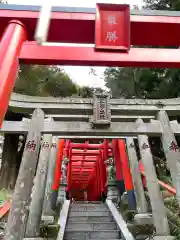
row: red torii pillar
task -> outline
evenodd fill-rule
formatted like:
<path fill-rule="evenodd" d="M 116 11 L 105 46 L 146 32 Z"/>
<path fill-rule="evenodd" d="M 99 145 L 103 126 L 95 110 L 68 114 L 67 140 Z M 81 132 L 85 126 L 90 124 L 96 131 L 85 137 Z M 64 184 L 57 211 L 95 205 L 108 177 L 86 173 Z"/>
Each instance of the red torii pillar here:
<path fill-rule="evenodd" d="M 132 178 L 131 172 L 129 167 L 128 156 L 126 150 L 126 145 L 125 140 L 121 139 L 119 141 L 118 139 L 118 144 L 119 148 L 121 161 L 123 172 L 123 174 L 125 186 L 127 193 L 128 199 L 128 203 L 129 209 L 134 210 L 136 210 L 136 201 L 135 196 L 133 183 Z"/>
<path fill-rule="evenodd" d="M 56 207 L 57 195 L 58 197 L 58 191 L 60 183 L 61 173 L 61 164 L 62 164 L 65 142 L 65 140 L 64 139 L 60 139 L 58 145 L 58 149 L 56 157 L 55 171 L 54 174 L 54 182 L 52 188 L 53 192 L 52 193 L 51 206 L 54 211 Z"/>
<path fill-rule="evenodd" d="M 27 38 L 27 35 L 25 27 L 20 21 L 13 20 L 8 23 L 8 25 L 5 30 L 1 39 L 0 46 L 0 127 L 1 127 L 7 110 L 10 98 L 17 76 L 19 64 L 18 59 L 22 45 Z"/>
<path fill-rule="evenodd" d="M 123 174 L 122 164 L 121 162 L 119 149 L 118 145 L 118 141 L 117 139 L 113 139 L 112 141 L 112 145 L 114 156 L 115 163 L 116 169 L 116 179 L 117 185 L 120 195 L 122 195 L 125 191 L 125 187 L 124 183 Z"/>

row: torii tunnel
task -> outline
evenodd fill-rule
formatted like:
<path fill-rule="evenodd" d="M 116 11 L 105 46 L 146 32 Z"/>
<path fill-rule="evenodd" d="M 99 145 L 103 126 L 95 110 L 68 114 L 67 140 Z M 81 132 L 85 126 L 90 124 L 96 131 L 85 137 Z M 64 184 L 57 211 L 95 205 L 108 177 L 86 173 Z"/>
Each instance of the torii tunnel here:
<path fill-rule="evenodd" d="M 126 153 L 126 143 L 124 139 L 116 139 L 110 140 L 104 139 L 101 144 L 96 144 L 86 141 L 83 143 L 74 143 L 69 140 L 63 140 L 59 140 L 57 155 L 56 160 L 56 165 L 54 179 L 53 190 L 57 192 L 61 183 L 61 164 L 64 158 L 68 158 L 67 173 L 67 186 L 66 191 L 70 199 L 74 198 L 79 201 L 84 200 L 93 201 L 97 201 L 102 199 L 106 195 L 107 189 L 107 165 L 105 164 L 105 160 L 110 159 L 114 159 L 114 165 L 117 170 L 116 173 L 116 180 L 120 195 L 126 190 L 129 196 L 129 201 L 133 204 L 134 195 L 132 179 L 130 169 L 128 165 L 128 157 Z"/>

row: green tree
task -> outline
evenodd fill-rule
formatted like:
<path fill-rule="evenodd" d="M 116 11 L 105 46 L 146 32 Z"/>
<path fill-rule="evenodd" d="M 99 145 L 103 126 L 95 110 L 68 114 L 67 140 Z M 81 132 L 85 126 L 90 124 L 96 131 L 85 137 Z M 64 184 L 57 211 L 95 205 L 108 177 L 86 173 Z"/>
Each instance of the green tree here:
<path fill-rule="evenodd" d="M 179 84 L 180 76 L 180 69 L 164 69 L 142 68 L 107 68 L 104 73 L 106 87 L 108 87 L 112 92 L 113 97 L 136 98 L 156 98 L 154 99 L 163 98 L 172 98 L 180 96 L 180 88 Z M 156 10 L 180 10 L 180 0 L 144 0 L 144 8 Z"/>
<path fill-rule="evenodd" d="M 179 11 L 180 9 L 180 1 L 178 0 L 144 0 L 144 7 L 149 9 L 156 10 L 174 10 Z"/>
<path fill-rule="evenodd" d="M 94 92 L 98 91 L 102 92 L 103 90 L 99 88 L 94 88 L 86 86 L 81 87 L 74 83 L 72 80 L 61 68 L 52 66 L 27 65 L 21 65 L 16 83 L 14 88 L 14 92 L 34 96 L 43 96 L 64 97 L 73 96 L 77 97 L 88 98 L 92 97 Z"/>
<path fill-rule="evenodd" d="M 52 67 L 54 68 L 51 68 L 51 75 L 50 73 L 48 77 L 47 75 L 45 82 L 42 83 L 42 87 L 41 88 L 42 92 L 48 93 L 48 95 L 55 97 L 61 97 L 72 96 L 73 94 L 77 94 L 77 87 L 66 73 L 62 70 L 56 67 Z"/>
<path fill-rule="evenodd" d="M 96 92 L 100 92 L 100 93 L 104 92 L 103 89 L 99 88 L 96 88 L 85 86 L 81 87 L 78 89 L 78 96 L 84 98 L 92 98 L 94 93 Z"/>
<path fill-rule="evenodd" d="M 104 73 L 105 80 L 105 84 L 111 91 L 113 97 L 132 98 L 147 98 L 151 99 L 170 98 L 180 97 L 180 69 L 165 69 L 159 68 L 161 69 L 139 68 L 107 68 Z"/>
<path fill-rule="evenodd" d="M 18 93 L 25 94 L 33 96 L 52 96 L 56 97 L 63 96 L 61 97 L 71 96 L 77 92 L 76 87 L 76 86 L 70 78 L 64 71 L 57 67 L 53 67 L 32 65 L 21 65 L 17 81 L 16 82 L 14 89 L 14 91 Z"/>

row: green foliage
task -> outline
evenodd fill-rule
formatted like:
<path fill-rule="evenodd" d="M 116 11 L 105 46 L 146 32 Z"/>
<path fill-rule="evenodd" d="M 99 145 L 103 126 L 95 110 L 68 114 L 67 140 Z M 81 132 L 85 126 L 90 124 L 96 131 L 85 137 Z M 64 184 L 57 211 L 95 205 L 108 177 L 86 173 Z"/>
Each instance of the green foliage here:
<path fill-rule="evenodd" d="M 103 93 L 102 92 L 104 91 L 100 88 L 96 88 L 85 86 L 78 89 L 78 96 L 82 97 L 83 98 L 87 98 L 85 97 L 89 98 L 92 98 L 94 93 L 97 92 Z"/>
<path fill-rule="evenodd" d="M 145 6 L 145 8 L 156 10 L 175 10 L 179 11 L 180 9 L 180 1 L 178 0 L 144 0 Z"/>
<path fill-rule="evenodd" d="M 111 90 L 113 97 L 134 98 L 145 98 L 152 99 L 169 98 L 180 97 L 180 69 L 161 69 L 139 68 L 107 68 L 104 73 L 106 86 Z"/>
<path fill-rule="evenodd" d="M 67 74 L 61 69 L 57 67 L 48 66 L 28 65 L 21 65 L 20 68 L 17 80 L 15 85 L 14 90 L 17 93 L 29 95 L 34 96 L 43 96 L 64 97 L 77 96 L 85 98 L 88 97 L 92 97 L 94 92 L 98 90 L 102 92 L 102 89 L 97 88 L 99 89 L 88 87 L 81 87 L 75 84 Z"/>
<path fill-rule="evenodd" d="M 106 86 L 112 91 L 112 97 L 135 98 L 148 98 L 150 99 L 169 98 L 180 97 L 180 69 L 167 69 L 137 68 L 107 68 L 104 73 L 105 77 L 105 82 Z M 180 10 L 180 0 L 144 0 L 144 7 L 149 9 L 158 10 Z"/>
<path fill-rule="evenodd" d="M 70 96 L 74 93 L 76 92 L 76 87 L 75 85 L 67 74 L 60 69 L 56 67 L 39 66 L 35 65 L 31 66 L 32 65 L 22 65 L 20 69 L 18 78 L 15 85 L 14 91 L 18 93 L 25 94 L 33 96 L 52 96 L 57 97 L 61 96 L 63 97 Z"/>
<path fill-rule="evenodd" d="M 5 203 L 9 198 L 8 194 L 6 189 L 1 189 L 0 192 L 0 205 Z"/>
<path fill-rule="evenodd" d="M 62 97 L 71 96 L 77 92 L 76 86 L 65 72 L 58 68 L 51 68 L 50 71 L 51 69 L 49 76 L 47 76 L 46 81 L 43 83 L 42 88 L 43 92 L 45 92 L 54 97 Z"/>

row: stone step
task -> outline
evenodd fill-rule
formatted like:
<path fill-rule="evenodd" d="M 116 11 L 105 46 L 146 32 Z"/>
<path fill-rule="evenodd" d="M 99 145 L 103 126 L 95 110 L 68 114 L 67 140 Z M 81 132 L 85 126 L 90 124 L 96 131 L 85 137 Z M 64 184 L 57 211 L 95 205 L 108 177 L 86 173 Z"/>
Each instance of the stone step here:
<path fill-rule="evenodd" d="M 72 203 L 69 205 L 74 206 L 105 206 L 105 204 L 104 203 L 100 203 L 96 204 L 97 203 L 93 204 L 95 203 L 85 202 L 83 203 Z"/>
<path fill-rule="evenodd" d="M 72 230 L 72 231 L 65 232 L 64 240 L 68 240 L 72 239 L 77 240 L 75 239 L 80 240 L 95 239 L 110 239 L 108 240 L 115 239 L 119 239 L 120 237 L 120 232 L 117 230 L 108 230 L 86 231 L 77 231 Z"/>
<path fill-rule="evenodd" d="M 115 222 L 95 222 L 97 223 L 91 222 L 86 223 L 82 222 L 70 223 L 68 221 L 66 228 L 67 233 L 70 230 L 74 230 L 83 231 L 85 229 L 87 231 L 105 230 L 103 229 L 107 230 L 117 230 L 117 226 Z"/>
<path fill-rule="evenodd" d="M 97 207 L 103 208 L 107 208 L 105 204 L 71 204 L 70 207 L 72 208 L 85 207 L 94 207 L 99 208 Z"/>
<path fill-rule="evenodd" d="M 112 222 L 114 221 L 112 216 L 101 216 L 103 217 L 99 216 L 101 217 L 97 216 L 99 217 L 95 216 L 81 216 L 77 218 L 76 216 L 72 217 L 72 216 L 70 217 L 69 215 L 68 219 L 68 223 L 79 222 L 96 222 L 94 223 L 99 222 Z"/>
<path fill-rule="evenodd" d="M 76 201 L 76 202 L 72 204 L 103 204 L 103 202 L 99 201 Z"/>
<path fill-rule="evenodd" d="M 97 206 L 98 207 L 92 206 L 78 206 L 80 207 L 75 206 L 74 207 L 70 207 L 70 211 L 108 211 L 106 207 L 104 206 L 101 207 Z"/>
<path fill-rule="evenodd" d="M 65 237 L 62 239 L 67 240 L 101 240 L 105 238 L 90 238 L 82 236 L 83 237 L 77 237 L 77 238 L 73 236 L 71 239 L 71 237 L 65 238 Z M 119 238 L 111 238 L 108 240 L 122 240 L 122 239 L 118 237 Z"/>
<path fill-rule="evenodd" d="M 69 213 L 69 217 L 78 217 L 76 218 L 81 217 L 107 217 L 111 216 L 110 212 L 106 211 L 77 211 L 79 212 L 75 211 L 70 211 Z"/>

